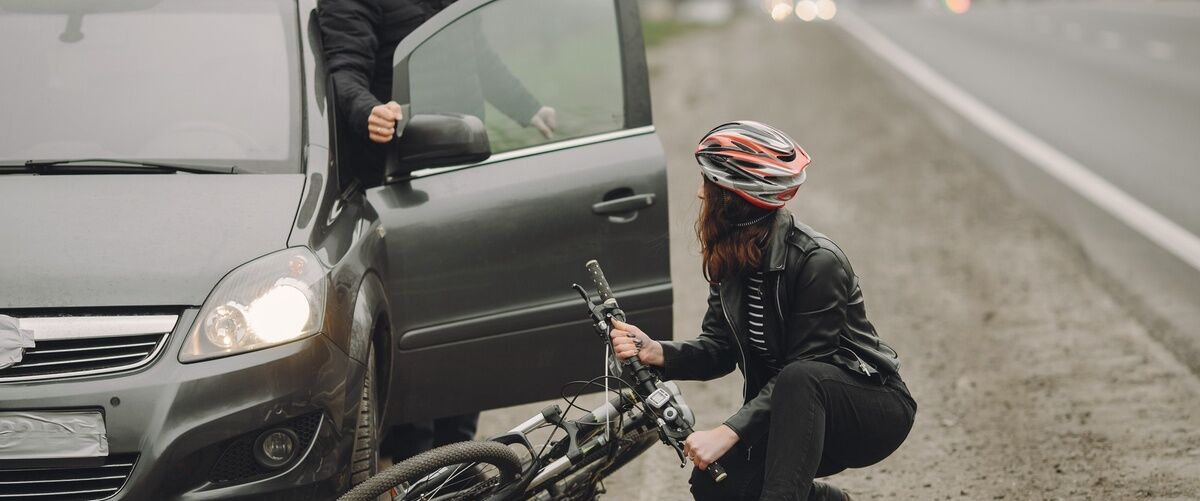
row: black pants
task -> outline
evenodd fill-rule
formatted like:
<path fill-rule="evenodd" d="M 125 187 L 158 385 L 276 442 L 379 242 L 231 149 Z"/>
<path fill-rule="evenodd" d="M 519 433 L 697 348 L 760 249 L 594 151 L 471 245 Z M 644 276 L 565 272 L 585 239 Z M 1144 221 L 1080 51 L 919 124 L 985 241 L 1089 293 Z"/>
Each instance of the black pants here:
<path fill-rule="evenodd" d="M 824 500 L 824 489 L 813 489 L 813 479 L 834 474 L 848 468 L 860 468 L 879 462 L 896 450 L 908 435 L 914 420 L 916 405 L 899 376 L 888 377 L 882 384 L 878 378 L 867 377 L 827 363 L 811 361 L 789 363 L 778 375 L 772 395 L 769 434 L 754 444 L 738 444 L 718 460 L 730 475 L 723 483 L 715 483 L 707 473 L 694 469 L 690 480 L 692 493 L 696 500 Z"/>
<path fill-rule="evenodd" d="M 381 455 L 392 457 L 394 461 L 398 462 L 430 449 L 457 442 L 474 439 L 477 427 L 479 412 L 461 415 L 446 417 L 428 421 L 393 426 L 386 435 L 380 446 Z"/>

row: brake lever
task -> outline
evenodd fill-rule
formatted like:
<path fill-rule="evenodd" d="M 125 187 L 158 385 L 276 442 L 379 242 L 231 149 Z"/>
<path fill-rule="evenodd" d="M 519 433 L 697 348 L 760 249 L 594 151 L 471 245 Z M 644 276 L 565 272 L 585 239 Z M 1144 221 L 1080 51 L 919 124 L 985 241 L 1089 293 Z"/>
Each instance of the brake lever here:
<path fill-rule="evenodd" d="M 677 440 L 673 439 L 669 439 L 668 442 L 673 448 L 676 451 L 680 461 L 680 468 L 685 467 L 687 463 L 683 448 L 681 444 Z"/>
<path fill-rule="evenodd" d="M 607 330 L 609 326 L 609 319 L 611 316 L 610 309 L 604 304 L 597 303 L 593 301 L 586 290 L 581 286 L 577 284 L 572 284 L 572 288 L 578 292 L 588 308 L 589 316 L 598 331 L 604 330 L 600 334 L 607 334 Z"/>
<path fill-rule="evenodd" d="M 596 305 L 591 299 L 585 288 L 574 282 L 571 286 L 576 292 L 578 292 L 583 300 L 587 305 L 590 312 L 595 309 Z"/>

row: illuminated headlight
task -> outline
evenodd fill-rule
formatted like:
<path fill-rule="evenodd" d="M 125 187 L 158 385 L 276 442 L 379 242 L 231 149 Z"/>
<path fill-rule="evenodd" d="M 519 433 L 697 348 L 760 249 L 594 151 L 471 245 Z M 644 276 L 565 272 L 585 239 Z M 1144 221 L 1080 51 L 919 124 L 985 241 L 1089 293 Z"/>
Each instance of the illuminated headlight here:
<path fill-rule="evenodd" d="M 203 306 L 180 354 L 180 362 L 190 362 L 226 356 L 269 347 L 297 340 L 318 333 L 322 325 L 327 289 L 326 270 L 307 248 L 292 248 L 257 259 L 234 270 L 219 283 Z"/>

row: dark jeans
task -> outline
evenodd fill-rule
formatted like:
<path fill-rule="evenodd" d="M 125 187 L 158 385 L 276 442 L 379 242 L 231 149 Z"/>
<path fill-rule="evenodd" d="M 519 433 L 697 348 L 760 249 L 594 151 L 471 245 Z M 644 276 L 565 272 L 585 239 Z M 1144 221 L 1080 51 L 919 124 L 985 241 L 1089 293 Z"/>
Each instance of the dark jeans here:
<path fill-rule="evenodd" d="M 778 375 L 772 395 L 769 434 L 755 444 L 738 444 L 718 460 L 730 475 L 719 485 L 706 473 L 694 468 L 690 481 L 692 495 L 698 500 L 825 500 L 825 489 L 813 489 L 813 479 L 834 474 L 848 468 L 860 468 L 879 462 L 896 450 L 908 435 L 914 420 L 916 405 L 899 376 L 888 377 L 882 385 L 877 378 L 870 378 L 827 363 L 811 361 L 789 363 Z"/>
<path fill-rule="evenodd" d="M 393 426 L 385 436 L 380 446 L 380 453 L 384 456 L 391 456 L 396 463 L 430 449 L 457 442 L 472 440 L 476 434 L 479 412 L 462 415 L 440 418 L 434 420 Z"/>

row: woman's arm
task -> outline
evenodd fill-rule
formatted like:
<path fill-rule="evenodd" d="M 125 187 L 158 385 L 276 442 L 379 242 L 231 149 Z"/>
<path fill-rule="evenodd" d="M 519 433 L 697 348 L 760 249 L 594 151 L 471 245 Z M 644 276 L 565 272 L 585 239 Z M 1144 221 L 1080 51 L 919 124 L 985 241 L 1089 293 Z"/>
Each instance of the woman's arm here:
<path fill-rule="evenodd" d="M 636 354 L 643 364 L 661 368 L 661 374 L 664 379 L 691 380 L 708 380 L 723 376 L 733 370 L 736 363 L 719 298 L 714 287 L 710 290 L 709 309 L 702 324 L 703 333 L 697 338 L 687 341 L 656 341 L 650 338 L 634 325 L 616 321 L 611 333 L 614 349 L 620 359 L 630 358 Z M 639 351 L 635 345 L 635 340 L 639 340 L 644 344 Z"/>
<path fill-rule="evenodd" d="M 496 52 L 481 27 L 474 32 L 477 69 L 484 100 L 522 126 L 528 127 L 532 118 L 542 105 L 527 89 L 523 82 L 516 76 Z"/>
<path fill-rule="evenodd" d="M 663 364 L 661 373 L 664 379 L 685 380 L 709 380 L 718 378 L 732 372 L 736 367 L 735 342 L 729 330 L 716 285 L 710 285 L 708 308 L 701 325 L 701 334 L 695 339 L 684 341 L 670 341 L 662 343 Z"/>
<path fill-rule="evenodd" d="M 784 340 L 787 344 L 786 363 L 806 359 L 815 339 L 832 337 L 836 339 L 845 321 L 849 274 L 839 258 L 831 250 L 820 248 L 811 253 L 803 264 L 795 282 L 790 284 L 791 302 L 783 316 L 788 320 Z M 723 423 L 735 431 L 744 443 L 754 443 L 767 431 L 772 397 L 776 377 L 772 377 L 757 395 Z"/>

